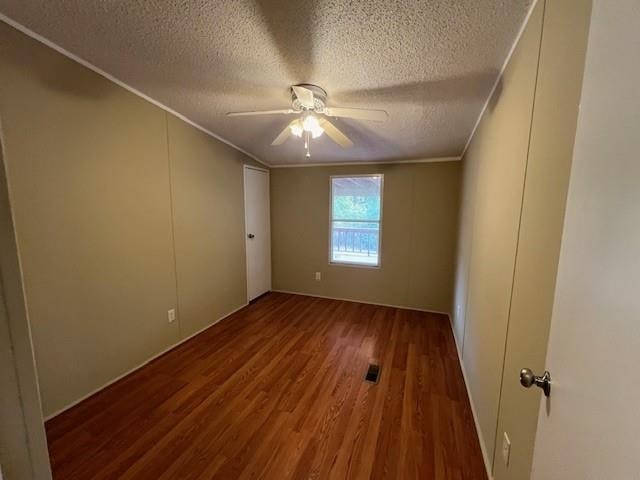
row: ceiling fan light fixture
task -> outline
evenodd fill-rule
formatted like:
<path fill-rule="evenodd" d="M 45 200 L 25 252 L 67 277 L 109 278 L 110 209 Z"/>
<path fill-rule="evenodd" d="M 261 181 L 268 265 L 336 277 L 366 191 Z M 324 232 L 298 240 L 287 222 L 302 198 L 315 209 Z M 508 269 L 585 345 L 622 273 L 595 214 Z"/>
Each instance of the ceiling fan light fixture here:
<path fill-rule="evenodd" d="M 303 124 L 303 129 L 306 131 L 311 132 L 316 131 L 320 128 L 320 124 L 318 118 L 311 114 L 309 114 L 304 117 Z"/>
<path fill-rule="evenodd" d="M 319 137 L 324 133 L 324 129 L 320 125 L 320 123 L 317 117 L 311 114 L 307 114 L 304 118 L 302 122 L 302 127 L 305 132 L 309 132 L 314 140 Z"/>
<path fill-rule="evenodd" d="M 324 129 L 322 127 L 318 126 L 317 128 L 311 131 L 312 138 L 315 139 L 319 137 L 324 133 Z"/>
<path fill-rule="evenodd" d="M 289 126 L 292 134 L 297 137 L 302 137 L 302 135 L 304 130 L 302 126 L 299 122 L 296 122 Z"/>

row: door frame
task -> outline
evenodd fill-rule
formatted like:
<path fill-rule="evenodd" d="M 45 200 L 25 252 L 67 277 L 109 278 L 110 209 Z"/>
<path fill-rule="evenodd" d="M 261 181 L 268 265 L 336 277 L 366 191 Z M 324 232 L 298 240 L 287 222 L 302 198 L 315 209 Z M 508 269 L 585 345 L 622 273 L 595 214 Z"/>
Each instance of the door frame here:
<path fill-rule="evenodd" d="M 20 473 L 27 471 L 31 474 L 29 478 L 48 479 L 52 478 L 48 448 L 46 437 L 30 326 L 24 288 L 22 269 L 16 237 L 15 225 L 7 176 L 7 161 L 2 132 L 2 119 L 0 118 L 0 281 L 0 307 L 3 311 L 0 321 L 8 332 L 5 345 L 11 348 L 10 358 L 5 368 L 13 370 L 14 380 L 0 386 L 9 398 L 19 405 L 22 418 L 12 426 L 12 434 L 20 433 L 22 438 L 15 438 L 11 445 L 6 445 L 9 451 L 13 450 L 13 459 L 0 459 L 6 462 L 0 469 L 0 477 L 16 471 Z"/>
<path fill-rule="evenodd" d="M 248 223 L 247 210 L 247 191 L 246 187 L 247 173 L 248 170 L 252 170 L 268 174 L 267 175 L 268 185 L 270 194 L 270 172 L 267 168 L 262 168 L 246 164 L 243 164 L 243 190 L 244 212 L 244 234 L 245 256 L 246 293 L 247 303 L 248 305 L 251 301 L 249 287 L 249 259 L 247 223 Z M 272 283 L 271 273 L 269 279 L 269 287 L 268 291 L 271 291 Z M 271 252 L 269 252 L 269 262 L 271 265 Z M 269 217 L 269 226 L 271 223 Z"/>

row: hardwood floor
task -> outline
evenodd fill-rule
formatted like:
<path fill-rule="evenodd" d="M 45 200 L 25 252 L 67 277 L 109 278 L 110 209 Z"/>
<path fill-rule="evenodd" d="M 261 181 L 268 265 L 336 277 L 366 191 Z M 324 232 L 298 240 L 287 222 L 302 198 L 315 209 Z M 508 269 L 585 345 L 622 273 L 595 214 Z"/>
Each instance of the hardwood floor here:
<path fill-rule="evenodd" d="M 487 479 L 449 324 L 444 315 L 294 295 L 271 293 L 45 424 L 55 479 L 294 479 L 379 479 Z M 382 364 L 379 384 L 362 381 L 370 360 Z"/>

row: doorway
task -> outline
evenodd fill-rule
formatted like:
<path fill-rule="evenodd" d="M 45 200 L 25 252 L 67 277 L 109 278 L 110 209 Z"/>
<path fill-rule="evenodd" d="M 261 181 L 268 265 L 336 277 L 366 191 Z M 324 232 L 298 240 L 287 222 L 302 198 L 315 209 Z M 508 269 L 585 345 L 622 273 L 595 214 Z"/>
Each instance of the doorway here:
<path fill-rule="evenodd" d="M 20 262 L 18 253 L 6 174 L 2 136 L 0 130 L 0 389 L 1 395 L 0 426 L 0 478 L 51 479 L 51 473 L 37 381 L 37 376 L 32 347 L 32 342 L 25 301 Z"/>

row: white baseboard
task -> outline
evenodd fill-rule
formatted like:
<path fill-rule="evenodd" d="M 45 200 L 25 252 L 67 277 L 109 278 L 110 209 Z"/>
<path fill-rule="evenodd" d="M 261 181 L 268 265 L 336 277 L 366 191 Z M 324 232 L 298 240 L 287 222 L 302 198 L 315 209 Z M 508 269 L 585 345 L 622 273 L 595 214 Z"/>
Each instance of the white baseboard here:
<path fill-rule="evenodd" d="M 211 323 L 190 335 L 182 339 L 158 353 L 154 355 L 138 365 L 111 380 L 71 403 L 44 418 L 45 422 L 53 418 L 67 410 L 75 406 L 93 395 L 106 388 L 130 374 L 141 368 L 161 356 L 189 340 L 233 314 L 246 307 L 249 304 L 247 303 L 222 316 Z"/>
<path fill-rule="evenodd" d="M 270 290 L 273 292 L 305 296 L 328 299 L 333 300 L 346 301 L 365 304 L 388 307 L 395 308 L 418 311 L 429 313 L 441 314 L 449 317 L 449 313 L 440 311 L 423 309 L 415 307 L 404 306 L 366 301 L 356 299 L 348 298 L 326 296 L 302 292 L 282 290 Z"/>
<path fill-rule="evenodd" d="M 467 394 L 470 404 L 476 430 L 485 466 L 488 479 L 493 480 L 492 471 L 492 466 L 481 431 L 479 422 L 472 395 L 470 390 L 468 381 L 462 356 L 462 352 L 455 334 L 455 330 L 452 322 L 452 318 L 449 314 L 449 322 L 452 332 L 464 381 Z"/>

